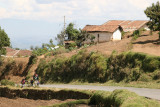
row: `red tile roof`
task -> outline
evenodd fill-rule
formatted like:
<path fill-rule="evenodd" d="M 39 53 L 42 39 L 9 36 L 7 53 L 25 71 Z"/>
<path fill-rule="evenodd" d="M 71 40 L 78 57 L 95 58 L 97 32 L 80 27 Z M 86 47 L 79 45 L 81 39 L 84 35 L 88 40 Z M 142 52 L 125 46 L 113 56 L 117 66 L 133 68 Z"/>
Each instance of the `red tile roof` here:
<path fill-rule="evenodd" d="M 81 30 L 89 32 L 111 32 L 112 33 L 120 27 L 117 25 L 87 25 Z"/>
<path fill-rule="evenodd" d="M 33 51 L 27 50 L 20 50 L 17 54 L 17 56 L 31 56 L 32 52 Z"/>
<path fill-rule="evenodd" d="M 30 56 L 32 53 L 32 51 L 28 50 L 16 50 L 8 47 L 4 47 L 6 48 L 6 56 L 9 57 L 22 56 Z"/>
<path fill-rule="evenodd" d="M 149 22 L 146 20 L 138 20 L 134 21 L 130 20 L 111 20 L 107 22 L 102 25 L 118 25 L 122 27 L 124 31 L 126 31 L 130 29 L 132 32 L 132 30 L 136 30 L 140 28 Z"/>

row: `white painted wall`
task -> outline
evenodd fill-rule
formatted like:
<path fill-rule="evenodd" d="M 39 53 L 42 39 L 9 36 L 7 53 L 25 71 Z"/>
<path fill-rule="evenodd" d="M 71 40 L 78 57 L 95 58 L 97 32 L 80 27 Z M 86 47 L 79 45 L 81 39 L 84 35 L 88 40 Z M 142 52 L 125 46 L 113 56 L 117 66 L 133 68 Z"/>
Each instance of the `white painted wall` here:
<path fill-rule="evenodd" d="M 117 29 L 113 34 L 113 40 L 121 40 L 122 36 L 120 29 Z"/>

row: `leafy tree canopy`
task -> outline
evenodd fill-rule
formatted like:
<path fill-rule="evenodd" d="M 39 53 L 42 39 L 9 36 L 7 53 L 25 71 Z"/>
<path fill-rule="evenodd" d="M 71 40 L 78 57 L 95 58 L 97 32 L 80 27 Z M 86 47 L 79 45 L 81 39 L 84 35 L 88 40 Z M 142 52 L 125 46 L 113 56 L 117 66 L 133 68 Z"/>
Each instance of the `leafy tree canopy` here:
<path fill-rule="evenodd" d="M 10 45 L 10 39 L 6 33 L 3 29 L 2 30 L 0 26 L 0 54 L 5 54 L 6 53 L 4 48 L 3 47 L 11 46 Z"/>
<path fill-rule="evenodd" d="M 69 37 L 66 39 L 70 40 L 75 41 L 77 45 L 77 46 L 81 46 L 82 42 L 83 42 L 88 39 L 92 40 L 91 41 L 92 43 L 95 38 L 94 36 L 89 34 L 85 31 L 82 31 L 80 28 L 79 30 L 75 28 L 74 24 L 73 23 L 69 23 L 65 31 L 61 31 L 61 33 L 57 35 L 56 39 L 60 45 L 63 45 L 63 41 L 65 40 L 65 36 Z"/>
<path fill-rule="evenodd" d="M 154 31 L 160 31 L 160 5 L 159 0 L 155 5 L 153 2 L 152 6 L 148 7 L 146 7 L 148 8 L 144 11 L 146 15 L 150 20 L 150 22 L 148 24 L 149 28 Z"/>
<path fill-rule="evenodd" d="M 74 24 L 73 23 L 69 23 L 69 25 L 67 27 L 65 33 L 66 31 L 66 35 L 67 35 L 69 40 L 76 40 L 77 38 L 77 36 L 80 32 L 78 29 L 74 28 Z"/>

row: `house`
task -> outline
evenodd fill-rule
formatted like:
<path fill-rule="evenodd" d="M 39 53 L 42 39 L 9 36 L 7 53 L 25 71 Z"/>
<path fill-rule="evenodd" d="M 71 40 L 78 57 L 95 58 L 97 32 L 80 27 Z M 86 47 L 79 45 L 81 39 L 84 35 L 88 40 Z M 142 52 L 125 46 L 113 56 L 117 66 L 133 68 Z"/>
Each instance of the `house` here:
<path fill-rule="evenodd" d="M 27 56 L 31 56 L 32 52 L 31 50 L 16 50 L 9 47 L 4 47 L 6 50 L 6 55 L 2 55 L 5 57 L 16 57 L 20 56 L 23 57 Z"/>
<path fill-rule="evenodd" d="M 147 23 L 150 21 L 144 20 L 110 20 L 103 24 L 104 25 L 113 25 L 111 26 L 115 25 L 118 25 L 122 27 L 124 32 L 133 32 L 133 31 L 141 29 L 150 30 L 147 25 Z"/>
<path fill-rule="evenodd" d="M 104 42 L 112 40 L 121 40 L 122 36 L 121 32 L 123 31 L 122 27 L 117 25 L 87 25 L 81 30 L 88 32 L 90 34 L 95 36 L 94 42 Z M 84 43 L 89 43 L 90 41 L 88 40 Z"/>

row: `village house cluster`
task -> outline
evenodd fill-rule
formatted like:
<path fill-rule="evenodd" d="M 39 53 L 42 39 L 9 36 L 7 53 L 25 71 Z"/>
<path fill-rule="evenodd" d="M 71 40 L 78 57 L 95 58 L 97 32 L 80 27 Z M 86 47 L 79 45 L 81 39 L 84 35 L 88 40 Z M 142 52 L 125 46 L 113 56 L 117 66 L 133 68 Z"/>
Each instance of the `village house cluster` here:
<path fill-rule="evenodd" d="M 88 32 L 90 34 L 94 35 L 95 37 L 94 43 L 95 42 L 104 42 L 112 40 L 121 40 L 122 38 L 122 32 L 132 32 L 136 30 L 142 29 L 149 30 L 148 26 L 147 25 L 148 21 L 146 20 L 132 20 L 134 21 L 130 20 L 111 20 L 101 25 L 87 25 L 81 30 Z M 90 42 L 89 40 L 85 42 Z"/>

